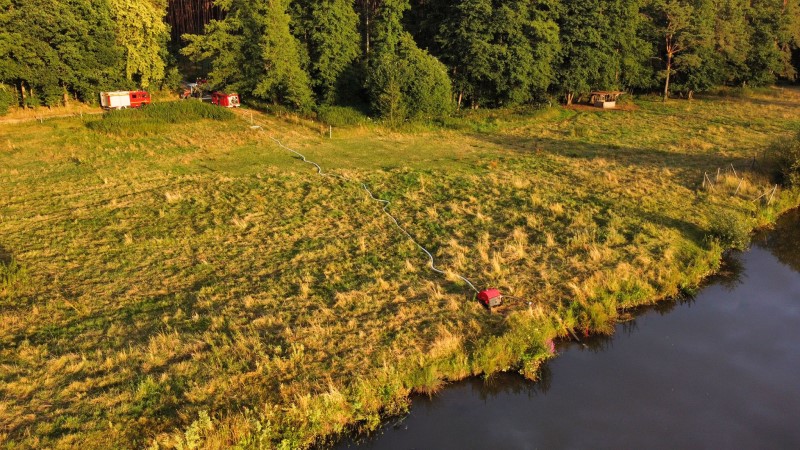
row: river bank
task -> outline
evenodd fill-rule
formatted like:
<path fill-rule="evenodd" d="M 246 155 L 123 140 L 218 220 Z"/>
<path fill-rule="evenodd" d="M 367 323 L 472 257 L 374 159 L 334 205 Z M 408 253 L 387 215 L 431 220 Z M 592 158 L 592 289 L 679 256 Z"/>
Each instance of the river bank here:
<path fill-rule="evenodd" d="M 800 389 L 795 382 L 800 353 L 794 344 L 800 336 L 800 209 L 784 214 L 773 231 L 757 233 L 752 249 L 727 257 L 721 274 L 714 277 L 693 297 L 663 303 L 637 312 L 631 320 L 617 326 L 614 336 L 596 336 L 582 342 L 568 341 L 558 346 L 559 357 L 545 364 L 542 378 L 534 384 L 512 374 L 500 374 L 488 380 L 473 379 L 453 384 L 434 397 L 415 396 L 409 416 L 395 419 L 359 444 L 346 440 L 336 448 L 392 449 L 397 448 L 570 448 L 583 447 L 710 448 L 727 447 L 750 448 L 795 448 L 800 442 L 792 411 L 800 407 Z"/>

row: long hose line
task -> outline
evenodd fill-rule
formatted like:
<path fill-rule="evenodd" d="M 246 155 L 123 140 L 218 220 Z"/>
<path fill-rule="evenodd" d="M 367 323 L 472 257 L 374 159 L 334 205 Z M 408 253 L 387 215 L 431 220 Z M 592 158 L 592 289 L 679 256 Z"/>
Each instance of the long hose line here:
<path fill-rule="evenodd" d="M 429 266 L 432 271 L 445 276 L 446 272 L 436 267 L 434 258 L 430 251 L 421 245 L 405 228 L 401 226 L 397 218 L 388 211 L 391 202 L 386 200 L 381 199 L 375 196 L 365 183 L 360 183 L 362 188 L 367 192 L 372 200 L 382 204 L 382 210 L 392 221 L 399 230 L 420 249 L 426 254 L 429 260 Z M 286 146 L 277 139 L 270 137 L 270 139 L 282 148 L 298 156 L 303 162 L 314 166 L 320 176 L 335 177 L 349 182 L 353 181 L 341 175 L 325 173 L 320 165 L 308 159 L 302 154 Z M 477 294 L 479 291 L 468 279 L 458 274 L 453 274 L 463 281 Z M 259 127 L 258 128 L 263 131 L 263 128 Z"/>

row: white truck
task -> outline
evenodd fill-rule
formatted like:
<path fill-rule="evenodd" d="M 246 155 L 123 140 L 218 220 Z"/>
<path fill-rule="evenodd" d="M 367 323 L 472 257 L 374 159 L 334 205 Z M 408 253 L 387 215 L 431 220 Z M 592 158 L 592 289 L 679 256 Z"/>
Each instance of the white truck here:
<path fill-rule="evenodd" d="M 151 104 L 151 99 L 149 93 L 142 91 L 114 91 L 110 92 L 100 92 L 100 98 L 102 109 L 118 109 L 137 108 Z"/>

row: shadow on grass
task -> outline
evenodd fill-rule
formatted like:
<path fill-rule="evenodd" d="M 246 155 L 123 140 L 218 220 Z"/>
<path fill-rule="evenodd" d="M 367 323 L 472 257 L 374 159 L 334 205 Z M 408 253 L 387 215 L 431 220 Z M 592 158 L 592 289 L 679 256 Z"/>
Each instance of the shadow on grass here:
<path fill-rule="evenodd" d="M 4 247 L 0 244 L 0 265 L 9 265 L 12 261 L 12 256 L 9 250 Z"/>
<path fill-rule="evenodd" d="M 527 137 L 499 134 L 473 134 L 473 138 L 498 145 L 524 156 L 534 156 L 538 154 L 546 154 L 579 159 L 592 160 L 599 158 L 613 161 L 623 165 L 651 169 L 669 169 L 696 175 L 680 180 L 684 186 L 692 189 L 697 187 L 698 182 L 702 180 L 703 173 L 732 165 L 738 168 L 749 168 L 753 160 L 750 156 L 732 157 L 711 152 L 693 153 L 672 152 L 658 149 L 627 147 L 616 144 L 603 144 L 583 142 L 574 140 L 568 141 L 547 138 Z"/>

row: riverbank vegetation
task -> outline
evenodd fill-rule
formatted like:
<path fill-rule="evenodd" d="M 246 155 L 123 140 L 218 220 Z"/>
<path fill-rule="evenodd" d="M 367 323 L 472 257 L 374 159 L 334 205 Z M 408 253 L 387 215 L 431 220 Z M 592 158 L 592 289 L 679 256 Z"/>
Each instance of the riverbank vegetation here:
<path fill-rule="evenodd" d="M 404 412 L 410 392 L 434 393 L 448 380 L 514 369 L 535 380 L 540 363 L 551 357 L 550 340 L 611 332 L 616 319 L 629 308 L 689 292 L 719 267 L 722 252 L 753 227 L 768 225 L 784 210 L 798 205 L 798 191 L 776 185 L 769 147 L 798 133 L 799 92 L 788 89 L 663 103 L 658 97 L 640 97 L 619 112 L 560 107 L 469 111 L 433 124 L 410 123 L 394 129 L 333 109 L 355 125 L 330 129 L 303 117 L 266 115 L 242 112 L 240 120 L 194 115 L 191 120 L 160 121 L 157 130 L 141 126 L 152 114 L 172 116 L 186 104 L 88 117 L 0 125 L 0 261 L 0 443 L 11 447 L 300 448 L 334 439 L 345 430 L 374 430 L 383 416 Z M 395 228 L 358 184 L 324 177 L 270 140 L 272 136 L 323 165 L 325 170 L 367 183 L 448 272 L 445 278 L 429 270 L 425 256 Z M 489 313 L 454 274 L 467 276 L 479 287 L 499 287 L 508 297 L 505 309 Z"/>
<path fill-rule="evenodd" d="M 777 170 L 780 175 L 780 179 L 786 184 L 794 186 L 800 186 L 800 133 L 791 138 L 779 141 L 771 149 L 771 156 L 776 160 L 777 166 Z"/>

